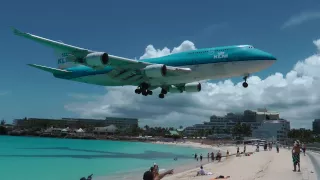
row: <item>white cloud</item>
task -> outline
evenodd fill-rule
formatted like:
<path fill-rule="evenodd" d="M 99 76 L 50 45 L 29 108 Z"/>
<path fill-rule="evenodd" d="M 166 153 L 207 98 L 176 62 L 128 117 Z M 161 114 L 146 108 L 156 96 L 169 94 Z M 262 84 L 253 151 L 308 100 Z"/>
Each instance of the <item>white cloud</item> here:
<path fill-rule="evenodd" d="M 319 19 L 320 17 L 320 12 L 313 11 L 309 11 L 307 12 L 303 12 L 297 15 L 293 16 L 282 25 L 282 29 L 284 29 L 290 27 L 299 25 L 307 21 L 313 20 L 315 19 Z"/>
<path fill-rule="evenodd" d="M 155 49 L 153 45 L 149 45 L 146 47 L 144 55 L 141 56 L 140 59 L 151 58 L 165 56 L 174 53 L 176 53 L 191 50 L 192 50 L 196 49 L 194 43 L 188 40 L 185 40 L 180 46 L 176 47 L 171 51 L 166 47 L 161 50 L 159 49 Z"/>
<path fill-rule="evenodd" d="M 293 126 L 300 127 L 310 127 L 311 120 L 320 116 L 320 83 L 319 79 L 320 75 L 320 54 L 316 54 L 309 57 L 304 60 L 298 61 L 291 71 L 286 74 L 278 73 L 273 74 L 263 80 L 254 75 L 248 79 L 249 87 L 245 89 L 241 86 L 242 82 L 235 83 L 230 80 L 226 80 L 215 83 L 206 82 L 202 83 L 202 91 L 198 93 L 169 94 L 163 99 L 159 99 L 156 92 L 151 96 L 136 95 L 134 92 L 135 87 L 108 87 L 106 94 L 101 94 L 100 97 L 84 101 L 76 101 L 65 105 L 66 110 L 77 113 L 83 117 L 90 117 L 99 118 L 107 116 L 138 117 L 144 124 L 173 126 L 188 125 L 208 121 L 211 114 L 223 115 L 228 112 L 241 112 L 247 109 L 254 109 L 262 107 L 266 107 L 270 110 L 279 111 L 282 117 L 292 121 Z M 147 46 L 145 54 L 140 58 L 153 57 L 157 57 L 186 50 L 195 49 L 194 43 L 185 40 L 180 46 L 175 48 L 170 53 L 170 49 L 157 50 L 151 45 Z M 313 43 L 320 49 L 319 39 Z"/>

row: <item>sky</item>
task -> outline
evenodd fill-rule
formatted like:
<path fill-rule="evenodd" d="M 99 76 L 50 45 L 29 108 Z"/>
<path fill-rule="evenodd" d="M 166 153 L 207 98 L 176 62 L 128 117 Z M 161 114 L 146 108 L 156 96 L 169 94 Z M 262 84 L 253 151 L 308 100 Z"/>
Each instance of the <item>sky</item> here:
<path fill-rule="evenodd" d="M 186 126 L 207 121 L 212 114 L 223 115 L 229 112 L 241 112 L 247 109 L 265 107 L 271 111 L 279 111 L 281 117 L 290 121 L 292 127 L 310 128 L 312 120 L 320 117 L 320 53 L 320 2 L 316 0 L 294 1 L 290 0 L 274 1 L 260 1 L 248 0 L 240 1 L 184 0 L 153 2 L 144 0 L 136 1 L 111 0 L 107 1 L 64 1 L 58 0 L 45 2 L 40 0 L 18 1 L 3 0 L 0 7 L 0 51 L 1 55 L 0 78 L 0 117 L 11 123 L 13 119 L 27 117 L 54 118 L 68 117 L 101 118 L 108 116 L 139 118 L 141 123 L 153 126 Z M 169 95 L 164 99 L 159 99 L 157 95 L 146 97 L 134 94 L 135 87 L 104 87 L 57 79 L 50 74 L 30 67 L 25 64 L 33 63 L 57 68 L 57 61 L 52 49 L 13 35 L 10 28 L 12 26 L 24 31 L 54 40 L 60 40 L 68 44 L 129 58 L 157 57 L 175 52 L 180 52 L 186 50 L 229 45 L 250 44 L 276 56 L 278 61 L 269 68 L 253 75 L 248 79 L 249 89 L 241 88 L 242 77 L 202 82 L 203 89 L 200 93 Z"/>

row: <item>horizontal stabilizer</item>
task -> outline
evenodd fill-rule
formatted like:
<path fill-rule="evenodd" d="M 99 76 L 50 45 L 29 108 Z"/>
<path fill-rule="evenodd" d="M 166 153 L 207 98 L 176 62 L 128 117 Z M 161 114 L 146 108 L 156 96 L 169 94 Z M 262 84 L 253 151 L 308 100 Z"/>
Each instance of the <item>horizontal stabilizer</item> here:
<path fill-rule="evenodd" d="M 58 69 L 44 66 L 33 64 L 28 64 L 29 66 L 45 71 L 55 74 L 61 74 L 70 73 L 70 71 Z"/>

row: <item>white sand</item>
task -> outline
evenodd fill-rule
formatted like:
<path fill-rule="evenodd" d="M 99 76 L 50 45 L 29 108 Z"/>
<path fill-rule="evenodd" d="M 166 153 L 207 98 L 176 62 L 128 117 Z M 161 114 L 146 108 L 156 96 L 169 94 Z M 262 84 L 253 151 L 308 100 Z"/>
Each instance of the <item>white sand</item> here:
<path fill-rule="evenodd" d="M 280 153 L 276 153 L 276 149 L 274 148 L 270 151 L 261 151 L 262 148 L 260 148 L 260 152 L 255 153 L 250 156 L 244 156 L 238 157 L 232 156 L 227 159 L 223 158 L 223 161 L 218 163 L 219 162 L 210 163 L 204 166 L 204 170 L 207 172 L 212 172 L 214 175 L 200 176 L 195 176 L 199 169 L 194 169 L 179 173 L 171 175 L 166 176 L 163 180 L 187 180 L 191 179 L 200 180 L 209 180 L 219 175 L 231 176 L 230 180 L 298 180 L 316 180 L 314 173 L 310 172 L 314 170 L 307 156 L 301 155 L 301 172 L 292 172 L 293 168 L 291 155 L 291 151 L 286 149 L 280 149 Z M 220 147 L 221 150 L 226 150 L 228 149 L 231 154 L 235 153 L 237 147 L 233 146 L 224 147 Z M 195 147 L 208 147 L 207 145 L 203 145 L 195 143 L 178 143 L 178 145 L 185 144 Z M 248 145 L 247 147 L 247 151 L 254 151 L 255 147 Z M 243 151 L 243 146 L 240 146 L 240 151 Z"/>

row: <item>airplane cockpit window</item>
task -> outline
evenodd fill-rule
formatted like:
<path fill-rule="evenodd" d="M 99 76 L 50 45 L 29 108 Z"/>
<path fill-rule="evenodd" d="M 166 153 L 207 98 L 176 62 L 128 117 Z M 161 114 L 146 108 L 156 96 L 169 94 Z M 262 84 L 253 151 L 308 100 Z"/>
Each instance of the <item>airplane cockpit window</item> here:
<path fill-rule="evenodd" d="M 248 48 L 253 49 L 254 47 L 250 45 L 241 45 L 237 47 Z"/>

